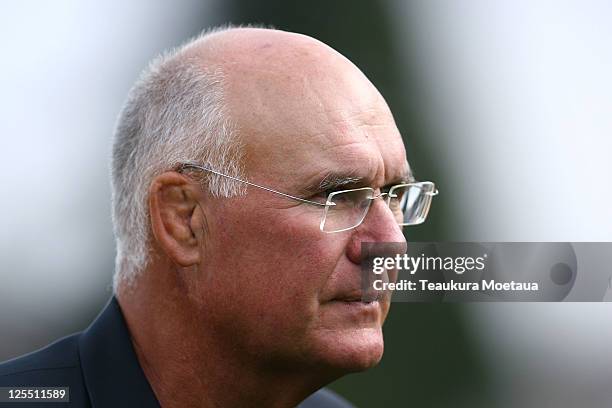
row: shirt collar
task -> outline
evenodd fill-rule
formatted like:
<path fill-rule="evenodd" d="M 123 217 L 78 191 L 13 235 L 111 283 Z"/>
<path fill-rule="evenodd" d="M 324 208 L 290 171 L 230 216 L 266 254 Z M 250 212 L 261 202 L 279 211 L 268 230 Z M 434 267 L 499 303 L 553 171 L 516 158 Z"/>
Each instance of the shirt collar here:
<path fill-rule="evenodd" d="M 91 403 L 92 408 L 115 408 L 126 407 L 161 408 L 151 388 L 137 359 L 124 318 L 116 298 L 113 296 L 99 315 L 94 321 L 81 335 L 79 339 L 79 351 L 84 379 Z"/>

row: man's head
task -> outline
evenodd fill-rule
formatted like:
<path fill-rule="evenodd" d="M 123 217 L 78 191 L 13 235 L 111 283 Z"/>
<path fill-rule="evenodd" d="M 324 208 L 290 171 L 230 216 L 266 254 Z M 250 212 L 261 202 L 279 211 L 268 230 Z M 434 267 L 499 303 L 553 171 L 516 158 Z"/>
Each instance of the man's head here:
<path fill-rule="evenodd" d="M 362 224 L 351 230 L 328 234 L 319 229 L 322 209 L 215 175 L 175 171 L 181 162 L 196 162 L 220 172 L 310 200 L 324 199 L 329 189 L 322 181 L 337 180 L 343 189 L 363 187 L 378 189 L 404 181 L 409 174 L 404 146 L 389 109 L 379 92 L 351 62 L 325 44 L 306 36 L 274 30 L 245 28 L 220 31 L 206 35 L 156 62 L 136 85 L 120 118 L 113 151 L 113 212 L 118 245 L 115 291 L 132 302 L 175 308 L 178 321 L 188 321 L 194 338 L 202 337 L 264 367 L 291 370 L 315 369 L 337 374 L 369 367 L 378 362 L 383 352 L 382 324 L 389 308 L 388 301 L 360 303 L 361 242 L 399 242 L 405 239 L 390 210 L 382 200 L 374 200 Z"/>

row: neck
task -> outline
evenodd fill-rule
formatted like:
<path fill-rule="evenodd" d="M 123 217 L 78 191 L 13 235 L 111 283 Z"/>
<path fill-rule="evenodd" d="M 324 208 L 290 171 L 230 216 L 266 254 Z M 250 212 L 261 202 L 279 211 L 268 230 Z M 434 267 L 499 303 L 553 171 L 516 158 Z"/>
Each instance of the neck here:
<path fill-rule="evenodd" d="M 310 370 L 305 371 L 271 368 L 252 356 L 245 356 L 231 339 L 223 339 L 215 335 L 215 329 L 208 324 L 207 316 L 195 307 L 184 285 L 178 284 L 173 278 L 186 271 L 167 270 L 145 270 L 133 288 L 120 288 L 117 294 L 139 362 L 161 406 L 167 408 L 191 406 L 198 407 L 248 407 L 252 406 L 291 407 L 296 405 L 314 391 L 335 378 L 322 379 Z"/>

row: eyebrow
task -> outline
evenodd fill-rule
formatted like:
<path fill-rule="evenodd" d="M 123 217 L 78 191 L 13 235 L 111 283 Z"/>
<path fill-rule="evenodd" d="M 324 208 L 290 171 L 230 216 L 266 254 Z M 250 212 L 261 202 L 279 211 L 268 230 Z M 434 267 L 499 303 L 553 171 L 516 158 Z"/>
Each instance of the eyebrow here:
<path fill-rule="evenodd" d="M 340 187 L 347 186 L 356 187 L 367 180 L 367 178 L 355 176 L 356 172 L 342 173 L 332 172 L 327 173 L 320 181 L 313 183 L 305 188 L 308 192 L 312 192 L 330 190 L 336 189 Z M 415 181 L 409 166 L 399 177 L 388 183 L 385 185 L 388 186 L 399 184 L 410 183 Z"/>
<path fill-rule="evenodd" d="M 325 172 L 322 177 L 320 176 L 311 180 L 312 181 L 302 188 L 302 193 L 312 194 L 327 190 L 335 189 L 339 187 L 350 185 L 356 185 L 366 179 L 357 175 L 357 171 L 332 171 Z"/>
<path fill-rule="evenodd" d="M 404 170 L 398 179 L 392 183 L 390 184 L 395 184 L 398 182 L 403 184 L 416 182 L 416 178 L 415 178 L 408 160 L 406 160 L 405 163 L 405 168 Z"/>
<path fill-rule="evenodd" d="M 405 183 L 412 183 L 416 181 L 415 177 L 414 176 L 410 167 L 408 166 L 404 171 L 400 177 L 390 184 Z"/>
<path fill-rule="evenodd" d="M 357 177 L 349 175 L 344 175 L 333 173 L 329 173 L 319 182 L 318 189 L 323 190 L 334 189 L 343 186 L 357 184 L 365 179 L 362 177 Z"/>

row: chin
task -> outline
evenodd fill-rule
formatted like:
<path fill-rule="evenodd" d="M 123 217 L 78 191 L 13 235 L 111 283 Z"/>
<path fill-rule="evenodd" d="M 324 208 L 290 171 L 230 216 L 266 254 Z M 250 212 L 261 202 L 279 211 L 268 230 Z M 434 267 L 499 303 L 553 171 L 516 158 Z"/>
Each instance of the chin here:
<path fill-rule="evenodd" d="M 351 372 L 359 372 L 370 368 L 378 364 L 382 357 L 384 349 L 384 342 L 381 328 L 364 328 L 335 332 L 329 332 L 324 334 L 324 338 L 319 345 L 320 354 L 318 360 L 322 360 L 321 363 L 327 366 L 332 370 L 340 372 L 343 374 Z"/>

